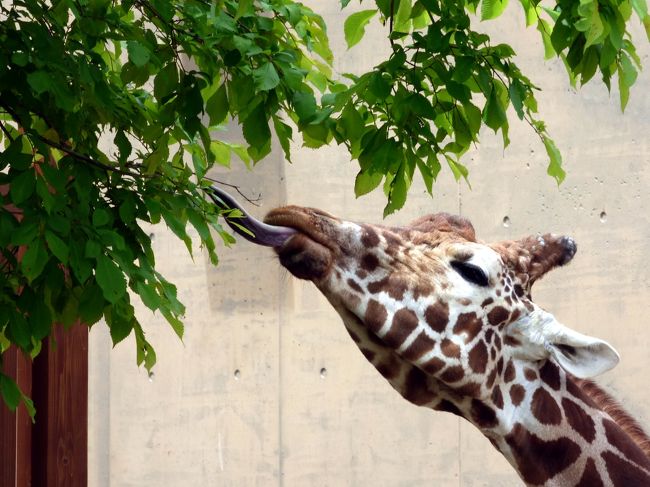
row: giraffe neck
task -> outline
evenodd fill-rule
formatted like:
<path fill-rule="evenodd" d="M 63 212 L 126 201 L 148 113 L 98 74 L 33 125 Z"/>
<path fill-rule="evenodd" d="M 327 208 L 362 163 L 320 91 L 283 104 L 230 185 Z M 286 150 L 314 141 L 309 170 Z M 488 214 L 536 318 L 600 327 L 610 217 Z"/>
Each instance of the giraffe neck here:
<path fill-rule="evenodd" d="M 550 360 L 533 363 L 513 360 L 514 372 L 506 370 L 494 387 L 490 398 L 477 410 L 477 401 L 464 398 L 457 404 L 461 415 L 477 426 L 514 467 L 527 485 L 564 486 L 635 486 L 650 485 L 650 457 L 645 449 L 650 442 L 638 425 L 599 388 L 592 382 L 573 378 Z"/>
<path fill-rule="evenodd" d="M 348 331 L 364 355 L 401 395 L 414 404 L 456 414 L 474 424 L 507 459 L 527 485 L 562 486 L 573 485 L 583 487 L 609 486 L 624 487 L 650 485 L 650 441 L 641 428 L 594 383 L 572 377 L 550 360 L 536 362 L 512 360 L 503 368 L 490 391 L 452 389 L 440 383 L 390 350 L 364 326 L 354 315 L 339 308 Z M 477 392 L 483 399 L 476 399 Z"/>

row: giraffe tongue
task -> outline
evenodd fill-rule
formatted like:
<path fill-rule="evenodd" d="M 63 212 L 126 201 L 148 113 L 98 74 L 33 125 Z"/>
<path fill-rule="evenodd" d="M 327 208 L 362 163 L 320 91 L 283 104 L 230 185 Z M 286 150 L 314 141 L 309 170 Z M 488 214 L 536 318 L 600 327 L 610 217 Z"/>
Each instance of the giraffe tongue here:
<path fill-rule="evenodd" d="M 256 219 L 249 214 L 227 193 L 216 186 L 212 186 L 211 190 L 208 194 L 215 204 L 215 205 L 224 210 L 233 209 L 237 209 L 243 214 L 243 218 L 238 218 L 232 221 L 226 217 L 226 221 L 231 228 L 238 234 L 255 244 L 274 247 L 280 246 L 286 242 L 286 240 L 297 232 L 296 230 L 288 227 L 280 226 L 275 226 L 264 223 Z"/>

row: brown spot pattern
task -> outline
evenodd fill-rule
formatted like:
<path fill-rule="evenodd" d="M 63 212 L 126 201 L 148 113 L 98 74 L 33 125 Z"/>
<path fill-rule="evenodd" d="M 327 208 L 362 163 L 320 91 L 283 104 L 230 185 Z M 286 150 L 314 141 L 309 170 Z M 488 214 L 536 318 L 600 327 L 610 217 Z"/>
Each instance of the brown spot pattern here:
<path fill-rule="evenodd" d="M 561 386 L 560 373 L 558 367 L 548 359 L 540 369 L 540 376 L 541 380 L 554 390 L 559 391 Z"/>
<path fill-rule="evenodd" d="M 488 314 L 488 320 L 491 325 L 496 326 L 506 321 L 509 315 L 509 313 L 507 309 L 501 306 L 495 306 Z"/>
<path fill-rule="evenodd" d="M 435 408 L 435 409 L 439 411 L 448 412 L 462 417 L 463 416 L 460 410 L 451 402 L 443 399 Z"/>
<path fill-rule="evenodd" d="M 445 365 L 444 361 L 436 357 L 432 357 L 431 359 L 426 362 L 421 366 L 426 372 L 430 374 L 434 374 L 440 371 Z"/>
<path fill-rule="evenodd" d="M 391 326 L 383 338 L 383 340 L 389 347 L 398 348 L 417 327 L 418 321 L 416 314 L 411 309 L 403 308 L 395 312 Z"/>
<path fill-rule="evenodd" d="M 354 279 L 350 278 L 347 281 L 348 286 L 353 290 L 359 293 L 363 293 L 363 291 L 361 287 Z"/>
<path fill-rule="evenodd" d="M 518 406 L 523 400 L 525 396 L 525 388 L 518 384 L 514 384 L 510 389 L 509 393 L 511 401 L 514 406 Z"/>
<path fill-rule="evenodd" d="M 570 426 L 582 436 L 587 442 L 591 443 L 594 439 L 596 435 L 595 424 L 591 417 L 577 404 L 573 401 L 567 398 L 563 398 L 561 402 L 564 413 Z"/>
<path fill-rule="evenodd" d="M 446 338 L 441 341 L 441 350 L 444 355 L 448 357 L 455 358 L 460 358 L 460 347 L 449 339 Z"/>
<path fill-rule="evenodd" d="M 401 368 L 401 365 L 398 359 L 391 353 L 390 356 L 385 360 L 376 365 L 378 372 L 387 379 L 391 379 L 398 376 Z"/>
<path fill-rule="evenodd" d="M 504 382 L 508 383 L 514 380 L 516 375 L 516 371 L 513 363 L 512 360 L 509 360 L 504 372 L 503 378 Z"/>
<path fill-rule="evenodd" d="M 380 242 L 379 236 L 377 234 L 374 229 L 368 226 L 363 226 L 363 230 L 361 240 L 362 244 L 367 248 L 376 247 Z"/>
<path fill-rule="evenodd" d="M 379 261 L 377 257 L 373 254 L 366 254 L 362 257 L 360 265 L 362 269 L 368 272 L 372 272 L 379 266 Z"/>
<path fill-rule="evenodd" d="M 483 341 L 479 340 L 477 344 L 471 350 L 468 355 L 469 364 L 472 370 L 477 373 L 484 373 L 486 369 L 488 360 L 488 354 L 487 349 Z"/>
<path fill-rule="evenodd" d="M 495 426 L 498 424 L 496 413 L 493 409 L 478 399 L 472 399 L 470 413 L 472 418 L 479 427 L 486 428 L 490 428 Z"/>
<path fill-rule="evenodd" d="M 427 376 L 424 372 L 417 368 L 413 367 L 408 374 L 405 385 L 405 389 L 403 397 L 409 401 L 417 405 L 423 405 L 431 401 L 436 398 L 436 394 L 434 392 L 430 391 L 428 387 Z"/>
<path fill-rule="evenodd" d="M 462 366 L 450 366 L 440 375 L 440 379 L 445 382 L 450 383 L 456 382 L 460 380 L 464 377 L 464 372 Z"/>
<path fill-rule="evenodd" d="M 608 442 L 615 447 L 629 460 L 643 467 L 648 470 L 650 470 L 650 460 L 630 437 L 615 423 L 608 419 L 604 419 L 603 424 Z"/>
<path fill-rule="evenodd" d="M 492 387 L 495 381 L 497 371 L 495 366 L 491 371 L 487 379 L 486 386 L 489 390 Z"/>
<path fill-rule="evenodd" d="M 405 359 L 411 361 L 415 361 L 421 357 L 428 352 L 432 350 L 436 342 L 431 338 L 422 330 L 415 339 L 402 354 Z"/>
<path fill-rule="evenodd" d="M 610 478 L 614 487 L 646 486 L 650 485 L 650 476 L 633 464 L 622 459 L 612 452 L 608 451 L 602 454 Z"/>
<path fill-rule="evenodd" d="M 506 441 L 511 448 L 520 473 L 524 481 L 530 484 L 536 485 L 544 483 L 574 463 L 580 455 L 580 447 L 574 442 L 568 438 L 564 437 L 549 441 L 545 441 L 525 429 L 522 425 L 517 423 L 505 438 Z"/>
<path fill-rule="evenodd" d="M 499 409 L 503 409 L 504 404 L 503 399 L 502 393 L 500 388 L 497 384 L 497 386 L 495 386 L 492 392 L 491 397 L 493 404 Z"/>
<path fill-rule="evenodd" d="M 463 396 L 475 397 L 479 395 L 481 387 L 482 386 L 478 383 L 473 382 L 469 382 L 465 384 L 456 388 L 455 389 L 456 393 Z"/>
<path fill-rule="evenodd" d="M 445 330 L 448 323 L 449 315 L 449 309 L 447 303 L 436 302 L 435 304 L 431 305 L 425 310 L 425 314 L 424 316 L 427 323 L 431 328 L 433 330 L 439 333 Z"/>
<path fill-rule="evenodd" d="M 525 368 L 524 370 L 524 374 L 525 378 L 529 381 L 535 381 L 537 378 L 537 374 L 535 370 L 529 368 Z"/>
<path fill-rule="evenodd" d="M 373 293 L 371 294 L 376 294 L 386 289 L 388 285 L 388 277 L 385 277 L 380 280 L 368 283 L 367 288 L 368 292 Z"/>
<path fill-rule="evenodd" d="M 540 423 L 547 425 L 557 425 L 561 423 L 562 417 L 562 413 L 556 401 L 545 389 L 540 387 L 533 394 L 531 405 L 531 412 Z"/>
<path fill-rule="evenodd" d="M 482 323 L 477 317 L 476 313 L 464 313 L 459 315 L 453 329 L 454 334 L 467 333 L 466 344 L 472 341 L 482 329 Z M 447 314 L 448 316 L 448 309 Z"/>
<path fill-rule="evenodd" d="M 418 300 L 422 296 L 429 296 L 433 294 L 435 289 L 433 285 L 429 282 L 418 282 L 413 290 L 413 299 Z"/>
<path fill-rule="evenodd" d="M 588 457 L 581 479 L 575 487 L 604 487 L 604 483 L 602 481 L 598 472 L 594 460 Z"/>
<path fill-rule="evenodd" d="M 365 324 L 368 329 L 375 333 L 383 326 L 387 318 L 387 312 L 384 306 L 378 302 L 374 300 L 370 300 L 368 303 L 364 319 Z"/>
<path fill-rule="evenodd" d="M 521 342 L 517 339 L 511 335 L 506 335 L 504 339 L 504 343 L 507 345 L 514 347 L 521 345 Z"/>

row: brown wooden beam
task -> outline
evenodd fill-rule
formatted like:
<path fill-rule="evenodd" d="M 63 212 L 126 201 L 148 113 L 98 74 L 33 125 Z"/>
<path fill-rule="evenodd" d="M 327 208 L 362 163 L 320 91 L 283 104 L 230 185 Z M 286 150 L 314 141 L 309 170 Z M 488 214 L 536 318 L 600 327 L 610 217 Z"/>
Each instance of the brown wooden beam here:
<path fill-rule="evenodd" d="M 32 446 L 32 470 L 34 485 L 46 487 L 85 487 L 87 482 L 88 350 L 88 327 L 80 324 L 66 330 L 60 325 L 54 326 L 47 343 L 33 364 L 33 398 L 37 413 Z"/>

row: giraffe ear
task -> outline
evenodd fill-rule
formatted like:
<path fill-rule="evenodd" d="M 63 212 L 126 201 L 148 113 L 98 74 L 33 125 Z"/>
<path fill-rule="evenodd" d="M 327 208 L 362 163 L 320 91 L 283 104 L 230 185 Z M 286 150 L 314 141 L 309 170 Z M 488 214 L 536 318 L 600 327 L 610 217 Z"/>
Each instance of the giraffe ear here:
<path fill-rule="evenodd" d="M 524 354 L 529 359 L 538 360 L 551 356 L 566 371 L 579 378 L 590 378 L 606 372 L 616 366 L 620 359 L 619 355 L 609 343 L 597 338 L 582 334 L 565 326 L 559 322 L 550 314 L 535 306 L 535 311 L 514 323 L 514 334 L 525 337 Z"/>
<path fill-rule="evenodd" d="M 564 330 L 553 339 L 545 342 L 544 346 L 559 365 L 573 375 L 579 378 L 589 378 L 597 376 L 611 369 L 617 365 L 620 359 L 619 355 L 611 345 L 603 340 L 579 333 L 558 323 Z"/>

